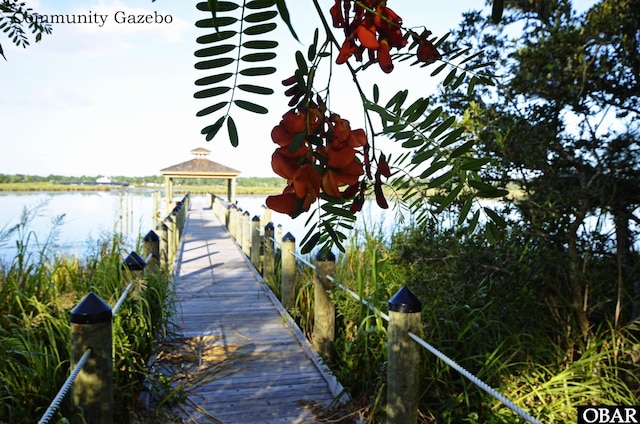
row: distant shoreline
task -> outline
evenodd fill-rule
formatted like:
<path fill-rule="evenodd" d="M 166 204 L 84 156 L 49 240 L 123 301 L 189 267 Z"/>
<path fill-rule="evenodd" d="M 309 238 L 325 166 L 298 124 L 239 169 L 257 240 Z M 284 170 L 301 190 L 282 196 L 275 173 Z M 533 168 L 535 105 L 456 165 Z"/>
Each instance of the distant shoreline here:
<path fill-rule="evenodd" d="M 101 184 L 63 183 L 65 184 L 46 182 L 16 182 L 12 183 L 0 183 L 0 192 L 66 192 L 117 191 L 147 190 L 156 191 L 164 191 L 164 187 L 159 185 L 149 186 L 142 185 L 138 186 L 131 185 Z M 202 194 L 211 193 L 223 195 L 226 194 L 226 186 L 214 185 L 209 186 L 183 185 L 174 185 L 174 193 L 185 193 Z M 277 187 L 272 185 L 268 186 L 244 186 L 240 185 L 236 186 L 236 193 L 242 195 L 262 195 L 277 194 L 281 193 L 284 186 L 284 179 L 283 186 Z"/>

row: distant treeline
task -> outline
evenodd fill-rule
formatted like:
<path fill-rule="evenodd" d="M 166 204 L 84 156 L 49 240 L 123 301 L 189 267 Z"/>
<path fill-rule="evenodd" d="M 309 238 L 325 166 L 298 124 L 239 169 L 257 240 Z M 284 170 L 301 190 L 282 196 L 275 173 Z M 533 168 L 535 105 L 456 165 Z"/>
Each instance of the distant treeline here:
<path fill-rule="evenodd" d="M 35 175 L 16 174 L 14 175 L 0 174 L 0 184 L 31 183 L 67 184 L 72 183 L 82 184 L 88 181 L 95 181 L 103 176 L 84 176 L 75 177 L 56 175 L 41 176 Z M 237 177 L 237 185 L 240 187 L 276 187 L 283 186 L 283 179 L 276 177 Z M 109 176 L 113 182 L 124 183 L 134 186 L 138 186 L 160 184 L 164 184 L 164 177 L 160 175 L 133 177 L 121 176 Z M 224 186 L 227 182 L 223 179 L 212 179 L 196 178 L 194 179 L 174 179 L 174 184 L 178 185 L 201 186 Z"/>

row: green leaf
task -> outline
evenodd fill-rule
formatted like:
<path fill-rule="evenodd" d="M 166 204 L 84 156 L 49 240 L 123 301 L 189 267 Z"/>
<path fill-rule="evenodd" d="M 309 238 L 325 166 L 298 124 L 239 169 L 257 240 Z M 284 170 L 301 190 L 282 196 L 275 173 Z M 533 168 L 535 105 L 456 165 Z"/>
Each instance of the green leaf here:
<path fill-rule="evenodd" d="M 264 23 L 266 24 L 261 24 L 248 27 L 243 30 L 243 34 L 248 35 L 259 35 L 267 33 L 277 28 L 277 24 L 273 23 Z"/>
<path fill-rule="evenodd" d="M 272 52 L 263 52 L 261 53 L 253 53 L 245 55 L 241 57 L 241 60 L 247 62 L 259 62 L 271 60 L 275 58 L 276 54 Z"/>
<path fill-rule="evenodd" d="M 464 158 L 459 168 L 462 170 L 478 170 L 491 161 L 491 158 Z"/>
<path fill-rule="evenodd" d="M 313 41 L 310 45 L 307 52 L 307 59 L 311 62 L 313 62 L 316 56 L 317 50 L 317 46 L 319 34 L 317 27 L 314 32 L 314 37 Z"/>
<path fill-rule="evenodd" d="M 422 178 L 426 178 L 433 174 L 434 173 L 448 165 L 449 161 L 447 160 L 441 160 L 434 163 L 428 168 L 419 176 Z"/>
<path fill-rule="evenodd" d="M 317 245 L 320 239 L 321 234 L 322 233 L 319 232 L 315 233 L 302 245 L 301 249 L 301 253 L 303 254 L 307 254 L 311 252 Z"/>
<path fill-rule="evenodd" d="M 475 140 L 472 139 L 463 144 L 452 151 L 450 155 L 450 159 L 456 158 L 466 153 L 471 150 L 475 143 Z"/>
<path fill-rule="evenodd" d="M 274 0 L 254 0 L 249 2 L 244 6 L 249 9 L 255 10 L 260 9 L 264 9 L 272 6 L 276 3 L 275 2 Z"/>
<path fill-rule="evenodd" d="M 196 8 L 201 11 L 205 11 L 212 12 L 212 11 L 219 12 L 226 12 L 235 10 L 240 7 L 235 3 L 227 1 L 221 1 L 213 0 L 209 2 L 201 2 L 196 5 Z"/>
<path fill-rule="evenodd" d="M 437 213 L 439 213 L 446 209 L 458 196 L 463 188 L 463 184 L 458 184 L 454 189 L 450 191 L 447 195 L 440 203 L 440 204 L 437 209 Z"/>
<path fill-rule="evenodd" d="M 429 181 L 428 186 L 430 188 L 435 188 L 440 187 L 451 180 L 454 175 L 454 170 L 449 170 L 441 175 Z"/>
<path fill-rule="evenodd" d="M 224 73 L 206 77 L 202 78 L 199 79 L 195 81 L 195 85 L 202 86 L 214 84 L 224 81 L 232 77 L 234 73 L 227 72 L 229 73 Z"/>
<path fill-rule="evenodd" d="M 199 44 L 207 44 L 214 43 L 226 40 L 234 37 L 239 33 L 236 31 L 228 30 L 226 31 L 220 31 L 215 33 L 202 36 L 198 37 L 195 41 Z"/>
<path fill-rule="evenodd" d="M 243 47 L 249 49 L 272 49 L 276 48 L 279 44 L 277 41 L 261 40 L 253 40 L 251 41 L 247 41 L 242 44 Z"/>
<path fill-rule="evenodd" d="M 225 116 L 223 116 L 217 120 L 216 123 L 210 126 L 204 128 L 201 132 L 202 134 L 206 134 L 206 140 L 209 141 L 213 139 L 223 125 L 225 118 Z"/>
<path fill-rule="evenodd" d="M 419 127 L 420 129 L 424 129 L 428 127 L 435 122 L 435 120 L 439 117 L 443 110 L 443 106 L 439 106 L 431 112 L 424 121 L 420 123 Z"/>
<path fill-rule="evenodd" d="M 216 28 L 233 25 L 238 22 L 238 19 L 234 17 L 216 17 L 215 19 L 209 18 L 196 21 L 196 27 L 201 28 Z"/>
<path fill-rule="evenodd" d="M 468 232 L 472 234 L 475 230 L 477 226 L 479 219 L 480 214 L 480 210 L 479 209 L 474 212 L 474 214 L 471 220 L 470 220 Z"/>
<path fill-rule="evenodd" d="M 506 222 L 504 218 L 492 209 L 487 207 L 483 207 L 483 210 L 495 224 L 502 228 L 506 227 Z"/>
<path fill-rule="evenodd" d="M 201 117 L 215 112 L 223 108 L 229 104 L 229 102 L 228 101 L 224 101 L 208 107 L 197 112 L 196 116 Z"/>
<path fill-rule="evenodd" d="M 274 93 L 274 89 L 254 85 L 248 84 L 240 84 L 236 86 L 239 89 L 248 92 L 263 95 L 269 95 Z"/>
<path fill-rule="evenodd" d="M 444 136 L 443 137 L 442 141 L 439 142 L 441 148 L 443 148 L 459 140 L 461 135 L 465 132 L 465 128 L 463 127 L 458 127 L 450 132 Z"/>
<path fill-rule="evenodd" d="M 199 99 L 212 97 L 216 96 L 221 95 L 231 90 L 231 87 L 215 87 L 208 89 L 199 91 L 194 94 L 194 98 L 198 98 Z"/>
<path fill-rule="evenodd" d="M 465 201 L 465 202 L 461 208 L 457 222 L 458 225 L 462 225 L 462 224 L 466 219 L 469 213 L 474 200 L 473 197 L 468 197 Z"/>
<path fill-rule="evenodd" d="M 378 103 L 379 99 L 379 89 L 378 85 L 374 83 L 373 88 L 373 101 L 376 103 Z"/>
<path fill-rule="evenodd" d="M 299 70 L 304 74 L 308 74 L 308 67 L 305 59 L 301 51 L 296 51 L 295 56 L 296 62 Z"/>
<path fill-rule="evenodd" d="M 231 143 L 233 147 L 237 147 L 239 143 L 237 128 L 233 119 L 230 115 L 227 120 L 227 126 L 229 138 Z"/>
<path fill-rule="evenodd" d="M 201 70 L 212 69 L 226 66 L 236 61 L 232 58 L 219 58 L 211 60 L 208 61 L 204 61 L 196 63 L 195 68 Z"/>
<path fill-rule="evenodd" d="M 451 127 L 451 126 L 455 121 L 455 116 L 451 116 L 444 121 L 440 124 L 431 132 L 430 137 L 430 138 L 434 139 L 436 138 L 449 128 Z"/>
<path fill-rule="evenodd" d="M 397 109 L 400 109 L 402 105 L 406 99 L 408 95 L 408 90 L 400 90 L 391 98 L 385 106 L 385 107 L 389 109 L 394 105 L 395 105 Z"/>
<path fill-rule="evenodd" d="M 447 75 L 444 80 L 443 82 L 443 86 L 448 86 L 452 81 L 455 78 L 457 69 L 455 68 L 453 68 Z"/>
<path fill-rule="evenodd" d="M 268 75 L 272 74 L 276 72 L 276 68 L 272 67 L 256 67 L 252 68 L 248 68 L 244 69 L 239 72 L 241 75 L 248 76 L 259 76 Z"/>
<path fill-rule="evenodd" d="M 279 12 L 271 10 L 267 11 L 250 14 L 244 17 L 244 22 L 254 23 L 267 21 L 277 16 Z"/>
<path fill-rule="evenodd" d="M 239 107 L 243 109 L 254 113 L 261 114 L 266 114 L 268 113 L 268 109 L 264 107 L 251 102 L 246 101 L 242 100 L 234 100 L 234 104 Z"/>
<path fill-rule="evenodd" d="M 288 9 L 287 9 L 285 0 L 277 0 L 276 2 L 277 8 L 281 18 L 285 23 L 289 29 L 291 34 L 296 41 L 300 41 L 291 23 L 290 16 Z"/>
<path fill-rule="evenodd" d="M 430 76 L 433 76 L 431 77 L 438 75 L 447 65 L 447 63 L 444 63 L 440 65 L 433 71 L 432 72 Z"/>
<path fill-rule="evenodd" d="M 196 57 L 207 57 L 214 56 L 227 53 L 232 51 L 237 48 L 237 45 L 226 44 L 224 45 L 219 45 L 198 50 L 194 53 Z"/>

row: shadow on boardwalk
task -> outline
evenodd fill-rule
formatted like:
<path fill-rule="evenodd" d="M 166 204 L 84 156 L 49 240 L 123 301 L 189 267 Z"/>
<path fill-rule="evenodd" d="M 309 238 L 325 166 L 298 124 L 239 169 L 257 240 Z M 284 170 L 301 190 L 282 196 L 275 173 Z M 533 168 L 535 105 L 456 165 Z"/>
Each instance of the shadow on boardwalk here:
<path fill-rule="evenodd" d="M 316 423 L 310 406 L 319 405 L 328 406 L 343 389 L 328 373 L 300 331 L 291 320 L 247 259 L 211 210 L 203 206 L 197 198 L 189 213 L 175 270 L 176 314 L 175 321 L 179 329 L 179 343 L 166 350 L 158 362 L 168 364 L 161 373 L 174 376 L 174 385 L 182 385 L 186 398 L 180 414 L 186 422 L 255 423 Z"/>

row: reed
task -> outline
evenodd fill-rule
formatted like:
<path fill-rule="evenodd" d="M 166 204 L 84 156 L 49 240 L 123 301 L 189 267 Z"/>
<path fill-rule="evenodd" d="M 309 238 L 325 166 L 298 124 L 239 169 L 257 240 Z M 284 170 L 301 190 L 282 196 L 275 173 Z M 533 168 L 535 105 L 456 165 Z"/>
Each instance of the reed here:
<path fill-rule="evenodd" d="M 402 285 L 408 285 L 423 301 L 423 334 L 427 341 L 543 422 L 574 423 L 577 405 L 609 404 L 634 405 L 640 397 L 638 324 L 620 330 L 603 324 L 588 342 L 581 342 L 559 331 L 551 316 L 544 316 L 535 287 L 538 270 L 531 266 L 537 258 L 530 256 L 525 266 L 517 239 L 500 249 L 484 247 L 472 239 L 466 240 L 451 231 L 434 228 L 410 229 L 393 235 L 389 243 L 374 226 L 363 232 L 355 232 L 337 262 L 336 280 L 385 312 L 388 301 Z M 341 416 L 358 417 L 362 423 L 383 423 L 386 388 L 386 323 L 380 317 L 338 288 L 331 293 L 337 312 L 336 359 L 331 370 L 352 396 L 352 402 L 343 407 Z M 419 372 L 423 383 L 420 404 L 420 423 L 483 423 L 502 424 L 520 422 L 514 413 L 425 351 Z M 296 306 L 291 313 L 309 338 L 313 332 L 313 277 L 306 271 L 298 271 Z M 544 264 L 548 252 L 535 252 Z M 277 278 L 270 281 L 277 288 Z"/>
<path fill-rule="evenodd" d="M 3 240 L 12 235 L 17 235 L 17 255 L 8 263 L 0 265 L 0 399 L 0 423 L 30 423 L 37 422 L 69 374 L 70 336 L 69 312 L 87 293 L 93 292 L 113 306 L 126 286 L 121 266 L 124 255 L 122 240 L 117 234 L 98 241 L 94 253 L 83 259 L 56 254 L 55 250 L 56 226 L 62 224 L 61 220 L 54 222 L 54 230 L 44 243 L 36 243 L 37 235 L 29 230 L 29 224 L 36 211 L 25 211 L 19 223 L 4 232 Z M 124 304 L 114 322 L 114 349 L 115 404 L 121 406 L 115 412 L 115 422 L 127 422 L 147 369 L 147 359 L 151 355 L 156 338 L 169 319 L 169 277 L 165 272 L 159 271 L 138 284 L 133 294 Z M 52 421 L 64 422 L 78 413 L 65 402 Z"/>

